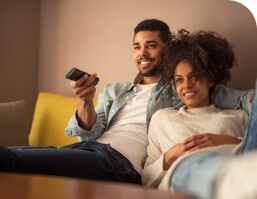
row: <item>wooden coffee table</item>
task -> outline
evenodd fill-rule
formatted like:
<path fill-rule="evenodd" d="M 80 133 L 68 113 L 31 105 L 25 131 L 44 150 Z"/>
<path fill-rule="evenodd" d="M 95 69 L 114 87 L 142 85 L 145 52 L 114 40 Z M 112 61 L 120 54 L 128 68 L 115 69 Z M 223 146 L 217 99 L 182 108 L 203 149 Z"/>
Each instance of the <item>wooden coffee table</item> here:
<path fill-rule="evenodd" d="M 151 189 L 147 189 L 139 185 L 134 185 L 122 183 L 107 182 L 90 180 L 71 178 L 51 176 L 26 174 L 12 173 L 0 172 L 0 198 L 3 199 L 83 199 L 151 199 L 182 199 L 191 198 L 186 195 L 175 194 Z"/>

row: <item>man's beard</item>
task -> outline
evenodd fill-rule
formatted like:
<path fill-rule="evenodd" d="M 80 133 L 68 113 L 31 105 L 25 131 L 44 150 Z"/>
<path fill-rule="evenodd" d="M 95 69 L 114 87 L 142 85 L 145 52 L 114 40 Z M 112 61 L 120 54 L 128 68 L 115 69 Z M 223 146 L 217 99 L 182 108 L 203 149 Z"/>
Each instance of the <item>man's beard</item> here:
<path fill-rule="evenodd" d="M 156 67 L 153 67 L 151 70 L 143 72 L 144 71 L 139 70 L 140 74 L 141 75 L 147 77 L 155 76 L 158 72 Z"/>

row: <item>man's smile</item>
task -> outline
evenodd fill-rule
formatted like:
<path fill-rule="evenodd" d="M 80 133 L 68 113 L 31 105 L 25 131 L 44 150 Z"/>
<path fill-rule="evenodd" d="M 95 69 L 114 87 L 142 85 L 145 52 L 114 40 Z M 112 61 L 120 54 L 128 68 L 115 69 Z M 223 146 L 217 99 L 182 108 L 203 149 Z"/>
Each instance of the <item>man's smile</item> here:
<path fill-rule="evenodd" d="M 138 64 L 141 65 L 142 65 L 146 66 L 152 62 L 153 62 L 156 60 L 152 58 L 142 58 L 138 60 Z"/>

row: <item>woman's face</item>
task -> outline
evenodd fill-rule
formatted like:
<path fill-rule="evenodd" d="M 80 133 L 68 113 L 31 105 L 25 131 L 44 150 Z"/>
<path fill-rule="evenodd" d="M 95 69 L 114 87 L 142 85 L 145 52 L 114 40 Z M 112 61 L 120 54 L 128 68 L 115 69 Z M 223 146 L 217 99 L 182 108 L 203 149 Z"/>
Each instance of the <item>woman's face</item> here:
<path fill-rule="evenodd" d="M 179 62 L 175 69 L 174 73 L 174 77 L 176 88 L 178 95 L 182 102 L 186 105 L 188 109 L 197 108 L 210 105 L 209 96 L 209 90 L 213 83 L 209 83 L 205 77 L 201 74 L 193 73 L 191 65 L 185 62 L 181 61 L 182 62 Z"/>

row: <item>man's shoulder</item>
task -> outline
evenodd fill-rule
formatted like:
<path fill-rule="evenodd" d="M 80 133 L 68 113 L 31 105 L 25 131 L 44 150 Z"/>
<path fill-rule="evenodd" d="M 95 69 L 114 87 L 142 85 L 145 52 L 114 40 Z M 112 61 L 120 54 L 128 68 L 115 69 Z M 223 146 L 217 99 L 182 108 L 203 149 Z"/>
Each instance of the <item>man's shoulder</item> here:
<path fill-rule="evenodd" d="M 110 84 L 106 84 L 102 93 L 100 93 L 100 96 L 104 96 L 109 99 L 109 98 L 113 99 L 117 97 L 119 95 L 124 92 L 126 92 L 132 89 L 133 85 L 133 83 L 131 82 L 117 82 Z"/>
<path fill-rule="evenodd" d="M 106 84 L 105 86 L 105 90 L 114 90 L 112 89 L 117 90 L 118 88 L 118 90 L 131 86 L 133 86 L 133 83 L 131 82 L 114 82 L 116 83 Z"/>

